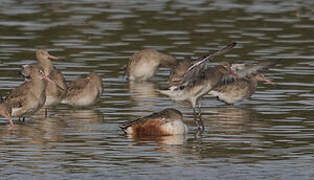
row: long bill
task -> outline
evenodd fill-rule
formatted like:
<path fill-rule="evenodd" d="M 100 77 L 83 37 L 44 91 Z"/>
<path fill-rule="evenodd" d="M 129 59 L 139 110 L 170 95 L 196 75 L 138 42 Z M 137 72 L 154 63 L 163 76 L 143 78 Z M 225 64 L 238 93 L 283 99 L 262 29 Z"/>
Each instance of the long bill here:
<path fill-rule="evenodd" d="M 56 60 L 61 59 L 48 53 L 48 58 L 51 59 Z"/>
<path fill-rule="evenodd" d="M 51 83 L 55 83 L 59 89 L 60 88 L 61 90 L 65 90 L 65 89 L 61 87 L 53 80 L 51 80 L 48 76 L 44 75 L 43 74 L 43 78 L 49 82 Z"/>
<path fill-rule="evenodd" d="M 265 82 L 272 85 L 275 85 L 275 83 L 271 81 L 264 77 L 263 80 Z"/>
<path fill-rule="evenodd" d="M 230 68 L 229 70 L 229 74 L 231 74 L 234 78 L 238 78 L 241 77 Z"/>

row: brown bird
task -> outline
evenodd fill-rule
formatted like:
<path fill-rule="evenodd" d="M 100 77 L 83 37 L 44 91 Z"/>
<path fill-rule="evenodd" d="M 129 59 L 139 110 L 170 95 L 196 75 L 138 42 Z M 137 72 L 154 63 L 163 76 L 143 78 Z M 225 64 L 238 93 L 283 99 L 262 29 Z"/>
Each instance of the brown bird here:
<path fill-rule="evenodd" d="M 135 120 L 129 121 L 120 126 L 120 127 L 124 133 L 129 134 L 135 136 L 159 136 L 180 135 L 187 134 L 188 130 L 187 126 L 183 123 L 183 117 L 181 112 L 175 109 L 169 108 L 164 110 Z"/>
<path fill-rule="evenodd" d="M 44 108 L 45 106 L 45 115 L 47 115 L 47 107 L 55 105 L 61 102 L 61 101 L 64 97 L 66 93 L 67 88 L 65 80 L 61 72 L 56 69 L 53 65 L 50 59 L 58 59 L 58 58 L 49 54 L 46 50 L 40 49 L 36 51 L 36 55 L 38 63 L 39 66 L 43 68 L 44 71 L 46 76 L 50 76 L 48 77 L 54 82 L 48 82 L 46 90 L 46 102 Z"/>
<path fill-rule="evenodd" d="M 156 72 L 159 66 L 164 67 L 171 67 L 171 66 L 176 64 L 176 60 L 175 57 L 161 53 L 153 49 L 145 49 L 136 53 L 131 56 L 128 64 L 126 70 L 126 76 L 127 74 L 129 80 L 134 81 L 145 81 L 153 76 Z"/>
<path fill-rule="evenodd" d="M 62 103 L 71 105 L 72 106 L 82 107 L 87 106 L 93 105 L 99 98 L 101 95 L 103 91 L 102 82 L 101 78 L 94 72 L 92 72 L 86 77 L 82 78 L 78 78 L 78 79 L 74 81 L 69 83 L 68 86 L 67 92 L 63 100 L 62 99 Z"/>
<path fill-rule="evenodd" d="M 29 65 L 25 65 L 22 72 L 24 76 L 27 76 L 27 80 L 22 84 L 18 87 L 12 90 L 9 96 L 8 95 L 4 101 L 0 105 L 0 114 L 7 118 L 12 128 L 15 127 L 11 117 L 22 117 L 29 116 L 33 114 L 39 110 L 44 104 L 46 100 L 45 90 L 46 88 L 46 82 L 44 79 L 48 80 L 49 82 L 53 81 L 47 77 L 42 69 L 37 66 Z"/>
<path fill-rule="evenodd" d="M 176 65 L 171 68 L 169 79 L 169 87 L 178 85 L 181 81 L 183 78 L 183 76 L 190 66 L 197 62 L 190 59 L 185 59 L 181 61 L 178 61 Z"/>
<path fill-rule="evenodd" d="M 211 67 L 199 72 L 194 76 L 193 76 L 189 79 L 182 79 L 179 85 L 175 86 L 171 86 L 168 90 L 161 90 L 160 92 L 167 95 L 171 98 L 176 101 L 184 101 L 186 100 L 190 102 L 192 106 L 194 111 L 196 106 L 199 102 L 199 98 L 206 94 L 211 90 L 222 80 L 224 75 L 232 74 L 236 73 L 232 72 L 228 64 L 221 64 L 214 67 Z"/>
<path fill-rule="evenodd" d="M 234 47 L 236 46 L 236 43 L 232 43 L 212 54 L 206 55 L 207 56 L 202 56 L 197 59 L 193 60 L 188 58 L 183 60 L 184 61 L 177 61 L 177 63 L 176 64 L 172 66 L 169 78 L 169 86 L 174 86 L 179 84 L 183 78 L 184 75 L 187 74 L 194 74 L 192 73 L 186 73 L 197 67 L 199 69 L 203 69 L 206 61 L 211 60 L 218 56 L 222 55 L 229 51 Z"/>
<path fill-rule="evenodd" d="M 190 102 L 193 108 L 194 116 L 196 121 L 197 116 L 196 109 L 196 105 L 198 105 L 198 114 L 200 119 L 201 115 L 201 111 L 200 106 L 199 99 L 206 94 L 216 86 L 225 76 L 230 74 L 236 77 L 236 75 L 231 69 L 229 63 L 223 63 L 214 67 L 206 68 L 204 63 L 209 60 L 228 51 L 236 45 L 236 43 L 232 43 L 214 53 L 214 54 L 199 58 L 197 62 L 191 64 L 183 74 L 180 82 L 175 85 L 171 86 L 168 90 L 160 90 L 160 93 L 167 95 L 172 99 L 176 101 L 186 101 Z M 198 123 L 198 128 L 203 130 L 204 128 L 201 120 L 196 122 Z"/>
<path fill-rule="evenodd" d="M 269 84 L 274 84 L 274 83 L 265 78 L 262 72 L 267 68 L 272 65 L 274 65 L 274 63 L 270 63 L 266 62 L 267 63 L 253 64 L 233 64 L 231 68 L 238 74 L 239 78 L 226 81 L 222 81 L 217 87 L 210 91 L 209 92 L 210 95 L 216 96 L 218 100 L 225 102 L 227 104 L 233 104 L 237 102 L 241 101 L 253 95 L 254 94 L 259 81 L 263 81 Z"/>

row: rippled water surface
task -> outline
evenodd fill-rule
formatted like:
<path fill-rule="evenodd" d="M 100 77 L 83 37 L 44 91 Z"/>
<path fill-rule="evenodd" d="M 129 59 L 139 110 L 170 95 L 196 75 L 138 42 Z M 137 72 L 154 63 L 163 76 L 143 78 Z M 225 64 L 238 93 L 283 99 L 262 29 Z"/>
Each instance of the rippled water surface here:
<path fill-rule="evenodd" d="M 17 73 L 21 65 L 34 62 L 34 51 L 39 48 L 47 48 L 51 54 L 64 58 L 64 60 L 54 62 L 55 66 L 62 71 L 66 79 L 70 81 L 91 71 L 95 71 L 103 75 L 104 92 L 99 103 L 89 108 L 77 109 L 62 105 L 49 109 L 49 118 L 44 118 L 41 113 L 23 122 L 16 120 L 17 128 L 13 131 L 8 131 L 8 122 L 4 117 L 0 117 L 0 165 L 1 179 L 138 179 L 314 179 L 314 157 L 314 91 L 313 79 L 314 71 L 314 3 L 310 0 L 276 0 L 242 1 L 238 0 L 208 1 L 204 0 L 146 1 L 33 1 L 3 0 L 0 6 L 0 95 L 5 96 L 23 81 Z M 256 92 L 251 98 L 235 106 L 227 106 L 211 97 L 205 97 L 202 101 L 206 130 L 201 137 L 194 137 L 196 129 L 190 108 L 178 105 L 154 90 L 166 87 L 169 69 L 161 69 L 155 77 L 149 82 L 138 84 L 130 84 L 123 78 L 124 68 L 130 55 L 143 48 L 153 48 L 181 59 L 200 56 L 213 51 L 233 41 L 238 42 L 238 46 L 228 54 L 213 61 L 250 62 L 277 61 L 278 65 L 271 68 L 266 76 L 277 84 L 273 86 L 261 83 Z M 175 108 L 182 112 L 190 131 L 187 136 L 135 139 L 123 136 L 119 129 L 120 123 L 164 109 Z"/>

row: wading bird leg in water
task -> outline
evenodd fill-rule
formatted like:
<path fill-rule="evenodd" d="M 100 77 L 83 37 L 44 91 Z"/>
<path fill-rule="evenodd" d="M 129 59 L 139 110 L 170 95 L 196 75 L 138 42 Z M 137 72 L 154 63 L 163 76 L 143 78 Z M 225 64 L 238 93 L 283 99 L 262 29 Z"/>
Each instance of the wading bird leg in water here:
<path fill-rule="evenodd" d="M 6 116 L 5 116 L 8 120 L 10 124 L 10 126 L 9 130 L 13 129 L 15 126 L 13 121 L 10 115 Z"/>
<path fill-rule="evenodd" d="M 198 109 L 199 113 L 198 111 L 199 124 L 200 124 L 199 128 L 201 132 L 201 134 L 204 130 L 205 129 L 204 126 L 201 113 L 201 104 L 199 100 L 197 104 L 198 104 Z"/>
<path fill-rule="evenodd" d="M 201 134 L 204 130 L 204 126 L 201 118 L 200 103 L 198 102 L 197 101 L 198 107 L 198 112 L 196 112 L 196 107 L 193 108 L 194 120 L 196 122 L 197 128 L 197 135 Z"/>
<path fill-rule="evenodd" d="M 201 105 L 200 101 L 197 102 L 198 110 L 198 116 L 201 117 Z"/>
<path fill-rule="evenodd" d="M 48 108 L 45 108 L 45 118 L 47 118 L 48 114 Z"/>

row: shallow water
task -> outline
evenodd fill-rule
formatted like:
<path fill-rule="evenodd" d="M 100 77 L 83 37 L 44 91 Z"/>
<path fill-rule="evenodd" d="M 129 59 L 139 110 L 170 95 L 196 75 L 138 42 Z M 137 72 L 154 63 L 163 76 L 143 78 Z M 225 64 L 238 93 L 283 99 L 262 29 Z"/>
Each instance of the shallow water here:
<path fill-rule="evenodd" d="M 313 118 L 314 100 L 313 84 L 314 66 L 313 60 L 314 38 L 313 34 L 314 20 L 312 1 L 283 0 L 237 1 L 227 0 L 221 1 L 189 0 L 161 1 L 67 1 L 24 1 L 4 0 L 0 6 L 0 95 L 5 96 L 23 81 L 17 73 L 21 65 L 34 62 L 35 57 L 34 52 L 37 48 L 47 48 L 51 54 L 64 58 L 64 60 L 54 62 L 56 67 L 62 71 L 68 81 L 72 80 L 91 71 L 95 71 L 103 75 L 104 92 L 100 101 L 96 105 L 86 109 L 76 109 L 62 105 L 49 109 L 49 118 L 43 118 L 42 112 L 23 122 L 16 120 L 17 128 L 13 131 L 8 131 L 8 124 L 6 118 L 0 117 L 0 171 L 3 179 L 104 179 L 175 179 L 313 179 L 314 122 Z M 123 70 L 131 54 L 143 48 L 153 48 L 180 58 L 201 56 L 234 41 L 238 42 L 238 46 L 225 56 L 217 58 L 214 62 L 223 60 L 235 62 L 254 62 L 275 61 L 279 64 L 271 68 L 265 76 L 275 82 L 275 86 L 261 83 L 256 92 L 251 98 L 233 107 L 227 106 L 211 97 L 203 98 L 202 103 L 206 130 L 202 136 L 196 138 L 194 134 L 196 129 L 190 108 L 178 105 L 154 90 L 166 87 L 169 69 L 161 69 L 151 82 L 140 84 L 128 84 L 123 77 Z M 185 136 L 135 139 L 123 136 L 119 129 L 119 125 L 126 121 L 158 111 L 166 108 L 176 108 L 184 114 L 184 121 L 189 127 L 189 134 Z"/>

